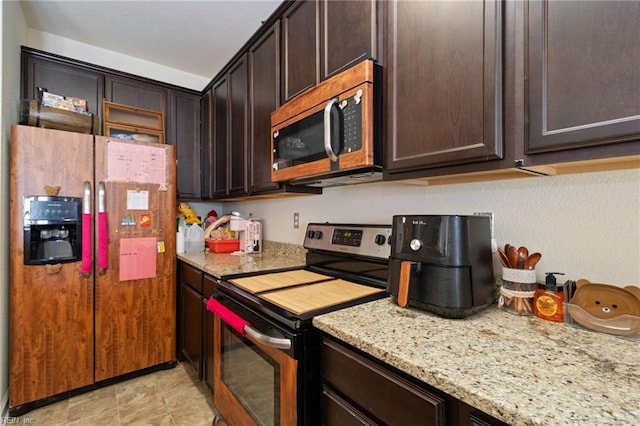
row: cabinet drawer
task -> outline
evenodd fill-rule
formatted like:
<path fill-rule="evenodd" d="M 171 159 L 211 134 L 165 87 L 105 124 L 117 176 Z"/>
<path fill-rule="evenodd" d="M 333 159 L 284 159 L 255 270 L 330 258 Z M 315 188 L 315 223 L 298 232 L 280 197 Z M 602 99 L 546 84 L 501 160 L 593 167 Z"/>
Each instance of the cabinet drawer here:
<path fill-rule="evenodd" d="M 203 284 L 203 272 L 196 268 L 186 264 L 182 263 L 181 272 L 181 280 L 197 291 L 198 293 L 202 294 L 203 287 L 202 282 Z"/>
<path fill-rule="evenodd" d="M 324 338 L 322 349 L 322 373 L 324 382 L 360 411 L 383 423 L 390 425 L 403 425 L 416 424 L 445 425 L 445 400 L 439 396 L 419 387 L 393 372 L 330 340 Z"/>
<path fill-rule="evenodd" d="M 336 425 L 337 426 L 357 426 L 361 425 L 376 426 L 375 422 L 369 419 L 364 415 L 339 396 L 326 387 L 323 387 L 322 402 L 322 409 L 323 425 L 328 426 Z"/>
<path fill-rule="evenodd" d="M 203 284 L 202 295 L 206 298 L 210 298 L 214 291 L 217 285 L 215 278 L 209 275 L 204 275 Z"/>

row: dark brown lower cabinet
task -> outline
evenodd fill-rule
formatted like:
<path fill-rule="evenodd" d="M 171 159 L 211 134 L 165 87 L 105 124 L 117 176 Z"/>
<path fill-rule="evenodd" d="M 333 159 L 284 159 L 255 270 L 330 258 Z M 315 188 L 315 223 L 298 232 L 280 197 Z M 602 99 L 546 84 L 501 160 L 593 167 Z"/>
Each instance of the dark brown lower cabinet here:
<path fill-rule="evenodd" d="M 202 296 L 203 310 L 203 329 L 202 356 L 203 360 L 201 380 L 213 391 L 213 366 L 214 362 L 213 347 L 214 314 L 206 309 L 206 305 L 209 298 L 213 293 L 216 283 L 214 278 L 205 274 L 203 281 L 203 292 Z"/>
<path fill-rule="evenodd" d="M 181 361 L 188 362 L 198 374 L 199 379 L 204 382 L 213 392 L 213 314 L 206 309 L 208 298 L 213 294 L 216 284 L 215 278 L 192 266 L 179 261 L 179 269 L 180 275 L 179 282 L 180 296 L 178 309 L 179 327 L 179 343 L 178 354 Z"/>
<path fill-rule="evenodd" d="M 460 401 L 405 374 L 382 362 L 371 358 L 348 345 L 324 334 L 322 346 L 322 418 L 324 426 L 339 425 L 419 425 L 502 426 L 506 424 Z"/>
<path fill-rule="evenodd" d="M 179 316 L 180 320 L 179 339 L 179 357 L 184 360 L 190 363 L 200 376 L 202 369 L 202 328 L 203 322 L 202 293 L 202 272 L 197 269 L 185 264 L 181 264 L 180 273 L 180 297 Z"/>

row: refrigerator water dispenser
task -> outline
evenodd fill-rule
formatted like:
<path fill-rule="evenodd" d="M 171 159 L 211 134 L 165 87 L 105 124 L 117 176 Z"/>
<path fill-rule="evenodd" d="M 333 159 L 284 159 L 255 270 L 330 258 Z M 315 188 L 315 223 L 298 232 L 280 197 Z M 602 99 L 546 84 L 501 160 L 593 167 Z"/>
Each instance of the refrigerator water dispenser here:
<path fill-rule="evenodd" d="M 79 261 L 81 257 L 81 217 L 82 199 L 73 197 L 49 196 L 24 196 L 24 265 L 54 264 L 58 263 Z"/>

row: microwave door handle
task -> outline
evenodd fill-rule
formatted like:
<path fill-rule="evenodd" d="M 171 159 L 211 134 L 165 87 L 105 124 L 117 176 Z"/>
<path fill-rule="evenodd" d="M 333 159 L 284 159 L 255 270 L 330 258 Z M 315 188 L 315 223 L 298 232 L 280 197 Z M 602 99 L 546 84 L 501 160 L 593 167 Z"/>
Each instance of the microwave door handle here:
<path fill-rule="evenodd" d="M 331 110 L 334 104 L 335 104 L 340 100 L 337 98 L 332 98 L 326 105 L 324 109 L 324 145 L 325 151 L 330 160 L 337 163 L 338 158 L 336 154 L 333 152 L 331 144 Z"/>

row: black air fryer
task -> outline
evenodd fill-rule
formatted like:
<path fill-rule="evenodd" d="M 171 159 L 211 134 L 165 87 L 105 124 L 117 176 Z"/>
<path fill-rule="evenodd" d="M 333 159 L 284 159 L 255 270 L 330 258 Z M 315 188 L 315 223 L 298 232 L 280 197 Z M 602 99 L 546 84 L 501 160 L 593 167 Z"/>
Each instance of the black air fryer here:
<path fill-rule="evenodd" d="M 428 311 L 447 318 L 464 318 L 492 304 L 495 296 L 495 289 L 492 263 L 490 218 L 486 216 L 428 215 L 399 215 L 393 217 L 391 251 L 387 290 L 401 307 L 409 306 Z"/>

